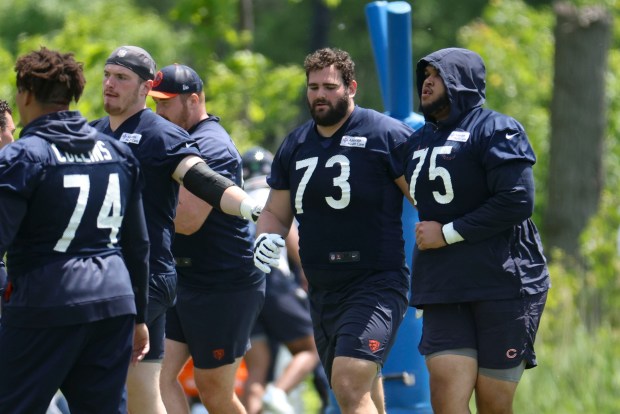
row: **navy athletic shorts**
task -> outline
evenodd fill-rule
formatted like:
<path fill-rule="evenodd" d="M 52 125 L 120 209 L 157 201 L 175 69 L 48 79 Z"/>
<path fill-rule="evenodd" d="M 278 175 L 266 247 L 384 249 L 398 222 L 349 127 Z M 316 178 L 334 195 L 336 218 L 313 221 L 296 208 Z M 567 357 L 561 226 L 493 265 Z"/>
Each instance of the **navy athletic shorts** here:
<path fill-rule="evenodd" d="M 265 291 L 265 279 L 260 284 L 247 288 L 234 291 L 203 291 L 183 286 L 178 286 L 176 305 L 168 311 L 166 326 L 166 338 L 187 344 L 195 367 L 202 369 L 210 369 L 233 363 L 235 359 L 243 356 L 250 347 L 250 333 L 264 303 Z"/>
<path fill-rule="evenodd" d="M 168 309 L 174 305 L 176 296 L 177 273 L 169 273 L 167 274 L 152 274 L 150 278 L 148 303 L 146 317 L 146 323 L 149 330 L 150 351 L 145 356 L 144 361 L 161 361 L 164 355 L 165 341 L 166 313 Z"/>
<path fill-rule="evenodd" d="M 315 339 L 323 366 L 330 381 L 332 364 L 335 357 L 343 356 L 373 361 L 382 367 L 395 340 L 396 334 L 408 308 L 409 272 L 407 267 L 397 270 L 361 270 L 354 281 L 334 291 L 319 290 L 310 286 L 310 300 Z"/>
<path fill-rule="evenodd" d="M 540 320 L 546 301 L 547 291 L 514 299 L 452 304 L 433 304 L 424 306 L 422 336 L 419 347 L 420 354 L 425 355 L 453 349 L 469 348 L 477 350 L 478 366 L 482 368 L 495 369 L 505 369 L 514 368 L 524 361 L 527 369 L 537 366 L 534 343 Z"/>
<path fill-rule="evenodd" d="M 299 285 L 292 276 L 287 276 L 277 269 L 273 269 L 267 277 L 265 303 L 252 332 L 252 337 L 254 338 L 266 335 L 271 339 L 281 343 L 286 343 L 309 336 L 313 334 L 312 321 L 310 315 L 309 302 L 307 294 Z"/>
<path fill-rule="evenodd" d="M 72 413 L 96 413 L 125 414 L 127 409 L 122 400 L 132 350 L 135 315 L 126 315 L 83 324 L 45 328 L 24 328 L 9 326 L 0 326 L 0 354 L 3 362 L 0 371 L 0 413 L 23 414 L 45 413 L 55 393 L 60 389 L 67 400 Z"/>

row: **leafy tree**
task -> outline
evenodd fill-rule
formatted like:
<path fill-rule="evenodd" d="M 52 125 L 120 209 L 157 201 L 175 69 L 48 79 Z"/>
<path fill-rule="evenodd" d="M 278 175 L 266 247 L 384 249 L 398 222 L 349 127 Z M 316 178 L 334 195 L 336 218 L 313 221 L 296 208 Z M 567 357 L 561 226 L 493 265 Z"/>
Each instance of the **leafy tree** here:
<path fill-rule="evenodd" d="M 297 102 L 305 84 L 305 73 L 297 66 L 276 66 L 261 54 L 256 54 L 249 51 L 240 51 L 233 54 L 223 62 L 213 61 L 208 71 L 211 77 L 207 89 L 207 110 L 222 117 L 223 122 L 241 151 L 259 143 L 274 152 L 290 128 L 290 124 L 298 115 L 297 106 L 290 104 Z"/>

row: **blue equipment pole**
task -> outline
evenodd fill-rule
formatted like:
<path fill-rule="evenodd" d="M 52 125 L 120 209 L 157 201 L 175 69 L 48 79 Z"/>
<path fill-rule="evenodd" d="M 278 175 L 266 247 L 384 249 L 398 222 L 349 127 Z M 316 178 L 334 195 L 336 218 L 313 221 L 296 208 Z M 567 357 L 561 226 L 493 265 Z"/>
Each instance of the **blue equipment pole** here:
<path fill-rule="evenodd" d="M 422 333 L 422 319 L 417 317 L 415 308 L 409 308 L 400 328 L 397 338 L 383 369 L 385 398 L 387 411 L 392 414 L 421 414 L 432 413 L 428 373 L 423 356 L 419 354 L 417 347 Z M 404 1 L 395 1 L 387 4 L 388 83 L 390 90 L 389 95 L 391 102 L 389 115 L 406 123 L 415 130 L 424 124 L 424 118 L 413 111 L 413 74 L 411 5 Z M 412 265 L 412 255 L 415 242 L 415 224 L 418 220 L 417 211 L 405 198 L 402 217 L 407 261 L 410 269 Z"/>
<path fill-rule="evenodd" d="M 380 90 L 385 112 L 390 114 L 391 108 L 391 104 L 388 68 L 388 42 L 387 29 L 388 25 L 387 20 L 387 1 L 376 1 L 368 4 L 365 9 L 369 32 L 371 39 L 371 44 L 375 60 L 375 64 L 378 75 Z"/>

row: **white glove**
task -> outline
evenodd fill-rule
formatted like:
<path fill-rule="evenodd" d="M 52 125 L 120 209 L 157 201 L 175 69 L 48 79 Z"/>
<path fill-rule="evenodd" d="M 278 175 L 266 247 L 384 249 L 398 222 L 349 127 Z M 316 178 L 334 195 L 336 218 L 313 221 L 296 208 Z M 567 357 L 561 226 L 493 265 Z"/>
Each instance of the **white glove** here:
<path fill-rule="evenodd" d="M 256 267 L 266 273 L 270 273 L 271 269 L 270 265 L 276 268 L 279 264 L 281 250 L 285 245 L 285 240 L 279 234 L 263 233 L 256 238 L 254 245 L 254 262 Z"/>
<path fill-rule="evenodd" d="M 248 220 L 250 220 L 255 223 L 257 222 L 262 210 L 263 206 L 257 203 L 257 201 L 250 197 L 247 197 L 241 201 L 240 206 L 240 212 L 241 216 Z"/>

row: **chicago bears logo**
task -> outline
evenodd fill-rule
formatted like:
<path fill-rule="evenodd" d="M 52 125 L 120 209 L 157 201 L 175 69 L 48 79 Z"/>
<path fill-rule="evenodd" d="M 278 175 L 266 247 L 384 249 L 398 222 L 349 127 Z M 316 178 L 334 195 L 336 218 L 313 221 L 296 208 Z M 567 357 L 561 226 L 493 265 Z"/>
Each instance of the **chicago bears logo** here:
<path fill-rule="evenodd" d="M 163 79 L 163 73 L 160 71 L 158 71 L 153 81 L 153 87 L 156 87 L 160 85 Z"/>
<path fill-rule="evenodd" d="M 370 339 L 368 343 L 370 349 L 373 353 L 378 351 L 381 345 L 379 341 Z"/>
<path fill-rule="evenodd" d="M 224 357 L 225 353 L 224 349 L 215 349 L 217 350 L 213 350 L 213 357 L 217 360 L 219 361 L 220 360 Z"/>
<path fill-rule="evenodd" d="M 510 359 L 514 359 L 518 354 L 517 350 L 513 348 L 506 350 L 506 357 Z"/>

